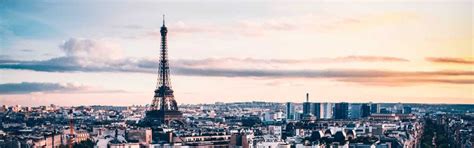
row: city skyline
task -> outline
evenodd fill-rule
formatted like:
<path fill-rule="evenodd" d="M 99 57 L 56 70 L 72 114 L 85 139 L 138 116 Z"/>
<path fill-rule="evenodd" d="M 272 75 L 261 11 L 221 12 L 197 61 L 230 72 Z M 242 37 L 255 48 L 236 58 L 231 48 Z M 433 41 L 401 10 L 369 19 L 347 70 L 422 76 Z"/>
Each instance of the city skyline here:
<path fill-rule="evenodd" d="M 311 94 L 310 102 L 385 102 L 474 104 L 473 88 L 474 62 L 472 50 L 472 1 L 389 1 L 385 2 L 363 1 L 312 2 L 300 3 L 262 1 L 238 3 L 233 1 L 225 2 L 206 1 L 198 4 L 201 8 L 194 12 L 186 9 L 196 9 L 197 2 L 144 1 L 137 3 L 128 2 L 120 3 L 83 1 L 79 2 L 29 1 L 6 1 L 0 2 L 0 17 L 5 19 L 0 22 L 0 104 L 13 105 L 45 105 L 49 104 L 68 105 L 139 105 L 150 104 L 155 86 L 159 59 L 161 14 L 167 14 L 168 48 L 171 71 L 171 80 L 176 100 L 180 103 L 188 104 L 222 102 L 266 101 L 273 102 L 304 102 L 306 93 Z"/>

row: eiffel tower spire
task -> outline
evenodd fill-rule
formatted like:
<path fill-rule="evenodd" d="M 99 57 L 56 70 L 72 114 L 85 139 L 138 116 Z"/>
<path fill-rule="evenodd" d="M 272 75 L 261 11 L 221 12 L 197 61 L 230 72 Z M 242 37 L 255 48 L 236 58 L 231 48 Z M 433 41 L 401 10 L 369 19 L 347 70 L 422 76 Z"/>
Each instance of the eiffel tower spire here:
<path fill-rule="evenodd" d="M 163 15 L 163 27 L 165 27 L 165 15 Z"/>

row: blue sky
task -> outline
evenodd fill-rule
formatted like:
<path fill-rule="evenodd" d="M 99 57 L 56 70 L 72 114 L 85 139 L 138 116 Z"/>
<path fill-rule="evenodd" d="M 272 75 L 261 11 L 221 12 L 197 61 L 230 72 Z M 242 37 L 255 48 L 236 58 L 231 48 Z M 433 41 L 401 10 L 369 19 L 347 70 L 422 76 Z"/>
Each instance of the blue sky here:
<path fill-rule="evenodd" d="M 145 104 L 150 102 L 156 78 L 155 72 L 159 45 L 159 28 L 162 24 L 162 14 L 166 14 L 166 21 L 169 28 L 169 53 L 172 60 L 172 81 L 179 103 L 201 103 L 209 101 L 244 101 L 253 100 L 287 102 L 303 98 L 306 91 L 314 95 L 314 101 L 335 101 L 366 102 L 370 101 L 452 103 L 473 103 L 472 54 L 472 1 L 417 0 L 413 1 L 393 0 L 383 2 L 367 0 L 343 1 L 303 1 L 299 2 L 281 1 L 110 1 L 50 1 L 2 0 L 0 4 L 0 86 L 16 86 L 20 89 L 54 86 L 44 90 L 33 89 L 19 90 L 12 93 L 0 90 L 0 102 L 7 104 L 84 104 Z"/>

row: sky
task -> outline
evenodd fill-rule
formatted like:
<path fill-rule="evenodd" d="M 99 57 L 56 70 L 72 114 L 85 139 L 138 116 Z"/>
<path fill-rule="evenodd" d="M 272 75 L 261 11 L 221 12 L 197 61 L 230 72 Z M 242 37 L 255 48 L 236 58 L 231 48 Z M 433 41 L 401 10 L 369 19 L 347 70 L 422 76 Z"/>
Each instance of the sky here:
<path fill-rule="evenodd" d="M 381 102 L 474 104 L 473 2 L 469 0 L 367 0 L 263 1 L 230 1 L 143 1 L 85 0 L 81 1 L 57 0 L 0 0 L 0 104 L 33 106 L 53 104 L 62 105 L 143 105 L 151 103 L 156 85 L 160 40 L 159 29 L 162 25 L 163 14 L 165 14 L 168 31 L 168 52 L 171 63 L 171 82 L 178 104 L 254 101 L 289 102 L 304 102 L 306 93 L 310 93 L 310 102 Z"/>

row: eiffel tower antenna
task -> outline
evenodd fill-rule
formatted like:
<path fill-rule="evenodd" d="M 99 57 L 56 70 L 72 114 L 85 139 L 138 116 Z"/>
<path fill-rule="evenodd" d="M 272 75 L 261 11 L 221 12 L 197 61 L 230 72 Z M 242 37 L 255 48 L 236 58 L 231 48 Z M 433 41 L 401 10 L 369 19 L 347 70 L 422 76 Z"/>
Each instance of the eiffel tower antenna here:
<path fill-rule="evenodd" d="M 163 26 L 165 26 L 165 15 L 163 13 Z"/>

